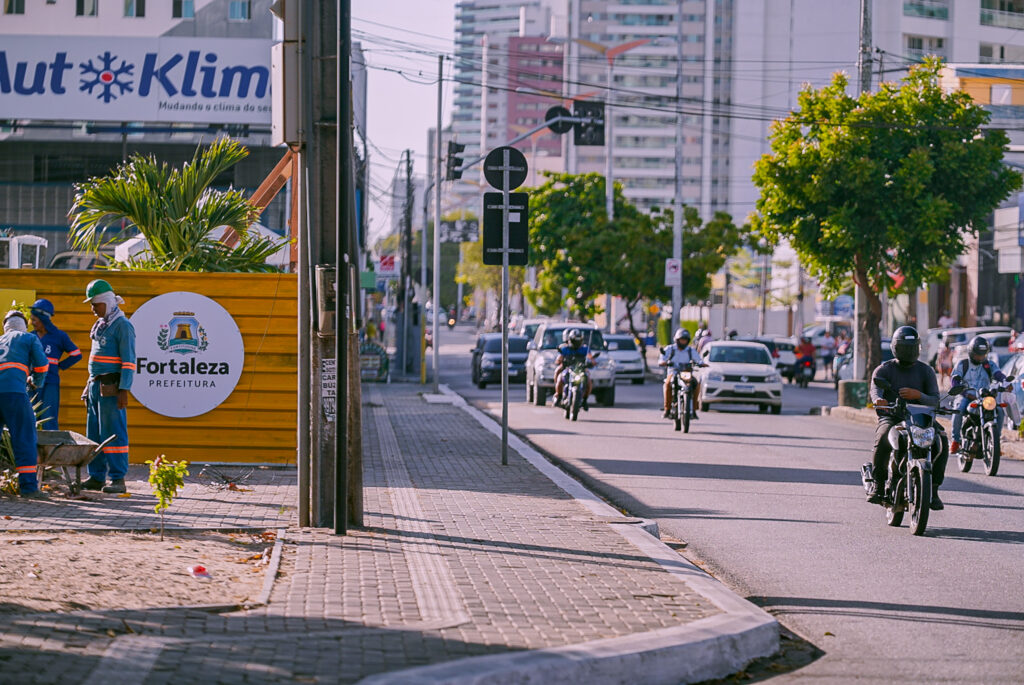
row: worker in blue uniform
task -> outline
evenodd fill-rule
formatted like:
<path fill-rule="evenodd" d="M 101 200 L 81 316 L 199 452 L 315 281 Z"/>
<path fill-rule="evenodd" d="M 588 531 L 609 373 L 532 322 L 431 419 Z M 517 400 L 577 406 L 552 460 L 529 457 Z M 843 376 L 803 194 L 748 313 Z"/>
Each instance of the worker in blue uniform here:
<path fill-rule="evenodd" d="M 30 322 L 35 333 L 39 338 L 49 363 L 49 369 L 44 387 L 37 391 L 35 400 L 42 403 L 43 413 L 43 423 L 41 428 L 45 430 L 59 430 L 60 386 L 60 372 L 69 368 L 81 360 L 82 356 L 81 352 L 66 333 L 53 325 L 52 318 L 55 312 L 52 302 L 46 299 L 38 299 L 32 304 Z"/>
<path fill-rule="evenodd" d="M 127 492 L 124 479 L 128 469 L 129 453 L 126 411 L 129 391 L 136 371 L 135 334 L 134 328 L 118 305 L 125 301 L 115 294 L 111 285 L 106 280 L 98 279 L 88 283 L 85 302 L 89 302 L 97 320 L 89 333 L 92 343 L 88 365 L 89 379 L 82 396 L 87 406 L 87 437 L 98 443 L 115 436 L 88 465 L 90 478 L 81 485 L 84 489 L 115 493 Z M 105 484 L 109 475 L 110 485 Z"/>
<path fill-rule="evenodd" d="M 11 310 L 4 316 L 3 333 L 0 337 L 0 432 L 6 426 L 9 431 L 15 459 L 15 468 L 18 478 L 20 496 L 27 498 L 45 497 L 39 490 L 37 475 L 37 451 L 36 420 L 28 394 L 29 378 L 37 389 L 44 387 L 49 366 L 41 344 L 37 336 L 28 332 L 28 323 L 24 315 L 18 310 Z"/>

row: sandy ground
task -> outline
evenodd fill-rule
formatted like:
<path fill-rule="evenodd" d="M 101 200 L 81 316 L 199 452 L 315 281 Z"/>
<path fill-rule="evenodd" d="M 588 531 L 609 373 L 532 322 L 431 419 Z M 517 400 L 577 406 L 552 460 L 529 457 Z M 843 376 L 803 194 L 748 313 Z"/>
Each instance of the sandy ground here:
<path fill-rule="evenodd" d="M 105 533 L 60 532 L 56 533 L 0 533 L 0 616 L 6 613 L 170 607 L 203 604 L 224 604 L 253 602 L 260 593 L 274 540 L 274 533 L 168 533 L 162 543 L 158 534 L 121 532 Z M 187 568 L 198 564 L 205 567 L 210 576 L 208 580 L 193 578 Z"/>

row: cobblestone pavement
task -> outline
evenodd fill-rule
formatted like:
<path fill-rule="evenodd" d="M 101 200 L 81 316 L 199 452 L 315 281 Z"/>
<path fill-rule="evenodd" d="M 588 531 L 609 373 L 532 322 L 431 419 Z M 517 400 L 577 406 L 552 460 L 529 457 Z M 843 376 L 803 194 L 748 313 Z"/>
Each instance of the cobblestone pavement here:
<path fill-rule="evenodd" d="M 507 466 L 500 466 L 500 442 L 463 411 L 448 404 L 429 404 L 416 394 L 416 385 L 368 387 L 364 395 L 365 527 L 341 538 L 323 530 L 289 528 L 279 575 L 267 607 L 221 614 L 180 608 L 143 611 L 75 612 L 64 614 L 16 614 L 0 628 L 0 681 L 13 683 L 78 682 L 158 683 L 353 682 L 374 674 L 474 656 L 569 645 L 675 627 L 720 613 L 714 604 L 669 573 L 512 452 Z M 268 516 L 231 492 L 210 517 L 197 504 L 182 525 L 229 520 L 265 522 Z M 269 510 L 279 505 L 275 471 L 265 497 Z M 237 502 L 237 514 L 225 513 Z"/>

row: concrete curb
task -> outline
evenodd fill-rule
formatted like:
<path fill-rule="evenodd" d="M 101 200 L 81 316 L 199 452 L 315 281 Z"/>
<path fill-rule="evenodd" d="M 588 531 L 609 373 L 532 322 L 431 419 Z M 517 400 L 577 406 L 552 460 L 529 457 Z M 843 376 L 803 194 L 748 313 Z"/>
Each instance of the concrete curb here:
<path fill-rule="evenodd" d="M 612 528 L 668 572 L 680 578 L 723 612 L 683 626 L 562 647 L 477 657 L 371 676 L 360 682 L 375 685 L 406 683 L 442 683 L 462 685 L 494 685 L 536 683 L 611 683 L 642 682 L 654 685 L 695 682 L 722 677 L 738 671 L 754 659 L 774 654 L 779 648 L 779 626 L 774 618 L 706 574 L 648 532 L 640 519 L 637 525 L 616 525 Z M 597 517 L 633 522 L 512 433 L 508 443 L 519 455 Z M 452 404 L 467 412 L 491 433 L 500 436 L 501 426 L 443 384 L 440 391 L 452 398 Z"/>

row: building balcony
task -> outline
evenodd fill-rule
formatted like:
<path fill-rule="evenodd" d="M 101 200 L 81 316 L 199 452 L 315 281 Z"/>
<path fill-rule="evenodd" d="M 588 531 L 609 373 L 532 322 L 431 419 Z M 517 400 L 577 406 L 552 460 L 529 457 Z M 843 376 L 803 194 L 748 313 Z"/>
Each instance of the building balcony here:
<path fill-rule="evenodd" d="M 949 4 L 948 0 L 904 0 L 903 9 L 904 16 L 912 16 L 947 20 L 949 16 Z"/>
<path fill-rule="evenodd" d="M 1024 13 L 1012 12 L 982 8 L 980 11 L 980 23 L 987 26 L 1002 27 L 1020 30 L 1024 28 Z"/>
<path fill-rule="evenodd" d="M 941 49 L 929 49 L 905 48 L 904 52 L 904 56 L 913 60 L 920 61 L 929 56 L 934 56 L 939 57 L 945 60 L 948 60 L 947 52 L 945 48 Z"/>

